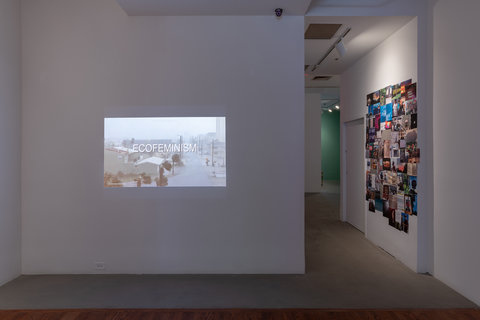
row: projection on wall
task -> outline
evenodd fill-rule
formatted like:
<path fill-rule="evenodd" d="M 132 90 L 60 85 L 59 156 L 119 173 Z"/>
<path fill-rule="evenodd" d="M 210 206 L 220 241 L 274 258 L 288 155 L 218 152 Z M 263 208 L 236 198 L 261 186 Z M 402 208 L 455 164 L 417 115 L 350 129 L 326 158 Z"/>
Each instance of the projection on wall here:
<path fill-rule="evenodd" d="M 366 198 L 370 212 L 381 212 L 388 221 L 389 225 L 408 234 L 409 226 L 409 219 L 411 215 L 417 215 L 417 165 L 420 161 L 420 151 L 417 145 L 417 113 L 416 84 L 409 80 L 399 84 L 387 87 L 366 96 L 368 112 L 366 118 L 366 156 L 367 160 L 366 183 Z"/>
<path fill-rule="evenodd" d="M 104 187 L 226 187 L 226 150 L 225 117 L 151 117 L 147 118 L 104 118 Z"/>

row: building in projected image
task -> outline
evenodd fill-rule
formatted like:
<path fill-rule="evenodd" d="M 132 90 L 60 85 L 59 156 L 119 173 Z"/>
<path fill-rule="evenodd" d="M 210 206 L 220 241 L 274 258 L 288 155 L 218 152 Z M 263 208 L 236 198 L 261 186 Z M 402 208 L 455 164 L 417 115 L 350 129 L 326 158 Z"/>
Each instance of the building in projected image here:
<path fill-rule="evenodd" d="M 105 118 L 104 156 L 104 187 L 169 187 L 226 186 L 226 160 L 225 117 L 184 117 L 180 118 L 165 117 L 161 118 Z"/>

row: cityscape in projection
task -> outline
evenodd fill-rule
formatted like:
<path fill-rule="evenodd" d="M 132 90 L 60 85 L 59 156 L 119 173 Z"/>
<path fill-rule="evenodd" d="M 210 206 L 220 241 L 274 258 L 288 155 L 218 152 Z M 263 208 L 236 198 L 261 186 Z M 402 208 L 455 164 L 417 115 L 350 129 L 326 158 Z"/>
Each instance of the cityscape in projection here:
<path fill-rule="evenodd" d="M 158 117 L 138 118 L 104 118 L 104 187 L 226 187 L 226 150 L 225 117 Z"/>

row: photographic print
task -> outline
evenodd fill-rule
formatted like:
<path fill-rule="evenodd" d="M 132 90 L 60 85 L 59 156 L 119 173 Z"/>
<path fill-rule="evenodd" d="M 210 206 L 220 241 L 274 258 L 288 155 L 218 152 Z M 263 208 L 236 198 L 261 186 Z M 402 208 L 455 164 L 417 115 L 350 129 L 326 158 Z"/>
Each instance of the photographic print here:
<path fill-rule="evenodd" d="M 401 99 L 398 99 L 398 106 L 397 104 L 398 110 L 398 116 L 402 116 L 406 114 L 405 101 L 403 98 L 399 98 Z"/>
<path fill-rule="evenodd" d="M 403 126 L 403 116 L 399 116 L 401 117 L 394 117 L 392 123 L 392 130 L 396 131 L 394 132 L 399 132 L 406 129 Z"/>
<path fill-rule="evenodd" d="M 405 91 L 405 96 L 406 100 L 411 100 L 416 99 L 417 93 L 417 84 L 415 83 L 407 85 L 406 84 Z"/>
<path fill-rule="evenodd" d="M 383 200 L 388 200 L 389 196 L 389 192 L 390 190 L 389 185 L 384 184 L 383 186 L 382 199 Z"/>
<path fill-rule="evenodd" d="M 410 232 L 409 231 L 409 215 L 403 212 L 402 211 L 401 218 L 401 229 L 406 233 Z"/>
<path fill-rule="evenodd" d="M 381 212 L 383 212 L 383 202 L 385 202 L 381 199 L 377 199 L 376 197 L 375 202 L 375 210 Z"/>
<path fill-rule="evenodd" d="M 410 197 L 412 205 L 412 215 L 417 215 L 417 194 L 410 194 Z"/>
<path fill-rule="evenodd" d="M 402 194 L 398 194 L 396 195 L 397 201 L 396 199 L 397 206 L 397 210 L 402 211 L 403 213 L 404 209 L 404 195 Z"/>
<path fill-rule="evenodd" d="M 407 174 L 410 176 L 417 176 L 417 164 L 415 163 L 407 163 Z"/>
<path fill-rule="evenodd" d="M 381 132 L 381 137 L 382 141 L 391 141 L 392 131 L 390 130 L 385 130 Z"/>
<path fill-rule="evenodd" d="M 399 158 L 391 158 L 391 171 L 396 174 L 397 170 L 398 171 L 400 164 Z M 392 152 L 395 151 L 394 149 Z"/>
<path fill-rule="evenodd" d="M 399 194 L 403 194 L 405 191 L 408 185 L 408 178 L 407 174 L 402 173 L 398 173 L 397 176 L 397 189 Z"/>
<path fill-rule="evenodd" d="M 397 194 L 398 189 L 397 191 L 396 181 L 397 183 L 396 178 L 396 174 L 393 174 L 394 178 L 395 176 L 395 179 L 394 183 L 396 183 L 389 186 L 390 190 L 390 197 L 398 195 Z"/>
<path fill-rule="evenodd" d="M 375 177 L 375 190 L 379 192 L 378 198 L 381 198 L 381 194 L 383 187 L 382 182 L 383 182 L 380 176 L 380 174 L 377 174 Z"/>
<path fill-rule="evenodd" d="M 402 93 L 402 94 L 406 93 L 406 90 L 408 86 L 412 84 L 412 79 L 410 79 L 406 81 L 403 81 L 400 85 Z"/>
<path fill-rule="evenodd" d="M 390 157 L 390 147 L 391 141 L 389 140 L 384 140 L 383 147 L 383 154 L 384 158 L 386 157 Z M 383 169 L 386 170 L 388 169 Z"/>
<path fill-rule="evenodd" d="M 383 203 L 383 216 L 385 217 L 389 217 L 389 214 L 390 216 L 392 210 L 389 206 L 389 204 L 388 200 L 384 200 Z"/>
<path fill-rule="evenodd" d="M 398 144 L 399 140 L 399 133 L 396 131 L 391 131 L 391 138 L 392 144 Z"/>
<path fill-rule="evenodd" d="M 417 141 L 417 129 L 406 130 L 405 140 L 406 140 L 407 147 L 410 145 L 416 145 Z"/>
<path fill-rule="evenodd" d="M 397 195 L 390 195 L 389 202 L 389 208 L 392 209 L 397 209 Z"/>
<path fill-rule="evenodd" d="M 372 106 L 373 105 L 374 93 L 370 93 L 372 94 L 368 94 L 367 97 L 367 104 L 365 105 L 370 106 Z"/>
<path fill-rule="evenodd" d="M 378 113 L 376 116 L 375 114 L 374 123 L 374 127 L 377 132 L 380 130 L 380 123 L 381 123 L 380 119 L 380 115 Z"/>
<path fill-rule="evenodd" d="M 411 163 L 420 163 L 420 149 L 415 145 L 411 145 L 407 147 L 408 158 L 408 162 Z"/>
<path fill-rule="evenodd" d="M 413 190 L 416 194 L 417 181 L 417 177 L 415 176 L 408 176 L 408 181 L 410 194 Z"/>
<path fill-rule="evenodd" d="M 389 226 L 394 227 L 395 229 L 395 225 L 396 211 L 398 210 L 392 209 L 388 217 L 388 222 Z"/>
<path fill-rule="evenodd" d="M 411 120 L 410 124 L 410 128 L 413 129 L 417 128 L 417 113 L 414 113 L 410 115 Z"/>
<path fill-rule="evenodd" d="M 395 102 L 395 100 L 399 100 L 401 97 L 401 85 L 399 84 L 395 85 L 394 85 L 392 89 L 392 98 Z"/>
<path fill-rule="evenodd" d="M 385 105 L 381 105 L 380 108 L 380 112 L 381 120 L 380 118 L 381 123 L 384 123 L 386 121 L 386 117 L 387 113 L 386 107 Z"/>
<path fill-rule="evenodd" d="M 404 209 L 406 214 L 412 215 L 413 211 L 412 206 L 411 195 L 405 194 L 404 197 L 405 201 L 404 202 Z"/>
<path fill-rule="evenodd" d="M 399 110 L 399 105 L 397 101 L 398 100 L 393 100 L 392 105 L 392 114 L 393 118 L 395 118 L 399 116 L 398 112 Z"/>
<path fill-rule="evenodd" d="M 402 213 L 400 211 L 396 210 L 395 213 L 395 228 L 401 231 L 402 231 Z"/>
<path fill-rule="evenodd" d="M 411 116 L 410 115 L 406 115 L 401 117 L 401 124 L 402 130 L 398 130 L 401 131 L 406 131 L 411 129 L 410 124 L 411 120 Z"/>
<path fill-rule="evenodd" d="M 369 132 L 368 139 L 368 143 L 374 143 L 376 138 L 376 132 L 374 127 L 370 127 L 372 128 L 368 128 Z"/>
<path fill-rule="evenodd" d="M 406 113 L 407 115 L 416 114 L 417 112 L 417 101 L 415 100 L 409 100 L 405 102 L 405 107 Z"/>
<path fill-rule="evenodd" d="M 386 121 L 392 121 L 393 115 L 393 110 L 392 112 L 393 108 L 391 102 L 390 104 L 386 104 L 385 106 L 386 112 Z"/>
<path fill-rule="evenodd" d="M 385 105 L 386 103 L 386 88 L 384 88 L 380 90 L 380 103 L 381 105 Z"/>
<path fill-rule="evenodd" d="M 372 104 L 379 104 L 380 102 L 380 91 L 376 91 L 375 93 L 374 91 L 372 98 L 373 96 Z"/>
<path fill-rule="evenodd" d="M 397 174 L 394 172 L 388 171 L 384 171 L 384 174 L 383 172 L 385 179 L 384 178 L 385 184 L 391 185 L 395 185 L 397 182 Z M 391 187 L 390 189 L 392 189 Z"/>
<path fill-rule="evenodd" d="M 407 163 L 408 161 L 406 150 L 405 148 L 401 148 L 400 150 L 399 148 L 400 162 L 401 163 Z"/>
<path fill-rule="evenodd" d="M 385 95 L 387 99 L 390 98 L 392 98 L 393 92 L 393 86 L 387 86 L 385 89 L 386 92 Z"/>
<path fill-rule="evenodd" d="M 399 162 L 399 164 L 397 166 L 397 171 L 398 173 L 402 173 L 406 174 L 407 172 L 407 164 L 403 162 Z"/>

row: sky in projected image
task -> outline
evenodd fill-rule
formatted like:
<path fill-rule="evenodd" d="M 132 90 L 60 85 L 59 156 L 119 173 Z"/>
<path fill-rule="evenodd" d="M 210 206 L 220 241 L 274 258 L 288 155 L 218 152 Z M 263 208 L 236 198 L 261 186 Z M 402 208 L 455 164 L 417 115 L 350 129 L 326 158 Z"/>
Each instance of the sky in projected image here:
<path fill-rule="evenodd" d="M 158 117 L 154 118 L 105 118 L 104 125 L 104 187 L 170 187 L 178 186 L 182 187 L 199 186 L 226 186 L 226 158 L 225 117 Z"/>
<path fill-rule="evenodd" d="M 156 118 L 105 118 L 105 139 L 114 140 L 134 138 L 139 139 L 176 139 L 178 135 L 191 136 L 195 136 L 212 132 L 216 132 L 216 117 L 158 117 Z"/>

